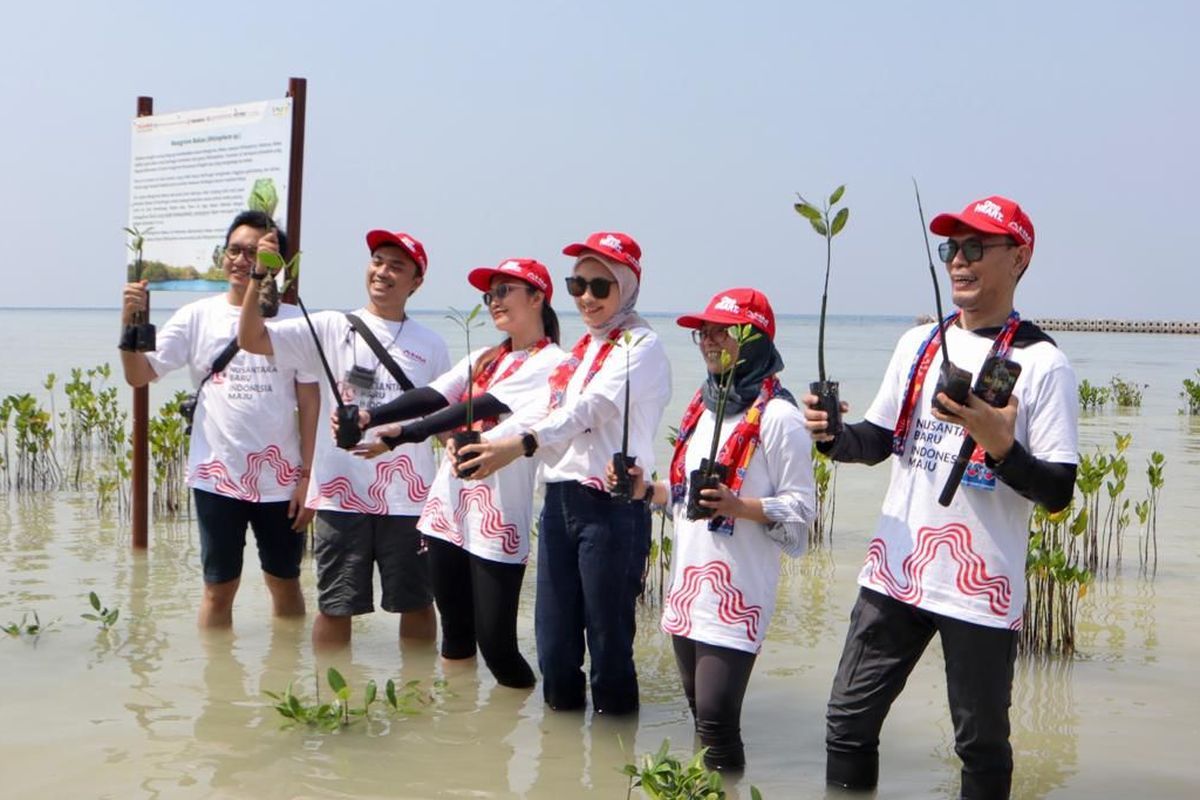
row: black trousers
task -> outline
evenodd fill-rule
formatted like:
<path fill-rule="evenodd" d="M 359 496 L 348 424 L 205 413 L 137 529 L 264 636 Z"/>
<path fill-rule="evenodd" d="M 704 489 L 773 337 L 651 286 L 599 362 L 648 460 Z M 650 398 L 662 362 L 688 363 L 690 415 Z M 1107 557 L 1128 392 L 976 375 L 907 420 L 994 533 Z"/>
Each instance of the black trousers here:
<path fill-rule="evenodd" d="M 536 681 L 533 671 L 517 648 L 516 621 L 525 565 L 496 562 L 478 557 L 455 545 L 433 537 L 425 537 L 429 547 L 431 582 L 442 631 L 441 654 L 447 658 L 469 658 L 475 654 L 477 643 L 486 665 L 501 685 L 518 688 L 532 687 Z"/>
<path fill-rule="evenodd" d="M 740 719 L 743 701 L 757 654 L 704 643 L 673 634 L 672 643 L 684 690 L 695 721 L 695 729 L 702 745 L 707 748 L 704 761 L 710 769 L 743 769 L 745 762 L 743 743 L 740 734 Z"/>
<path fill-rule="evenodd" d="M 961 798 L 1008 798 L 1011 782 L 1012 762 L 1009 717 L 1017 632 L 978 625 L 927 612 L 874 591 L 860 589 L 831 693 L 827 714 L 827 782 L 852 789 L 870 789 L 877 783 L 879 733 L 890 708 L 935 632 L 940 636 L 944 654 L 949 705 L 955 733 L 956 751 L 963 763 Z"/>

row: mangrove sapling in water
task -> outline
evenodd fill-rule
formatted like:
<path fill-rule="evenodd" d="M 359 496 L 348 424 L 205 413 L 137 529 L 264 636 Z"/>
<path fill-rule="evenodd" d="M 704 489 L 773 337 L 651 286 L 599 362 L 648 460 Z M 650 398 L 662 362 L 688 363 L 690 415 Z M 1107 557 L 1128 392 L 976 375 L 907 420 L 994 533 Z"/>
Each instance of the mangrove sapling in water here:
<path fill-rule="evenodd" d="M 715 489 L 728 478 L 728 467 L 718 462 L 718 453 L 728 396 L 738 364 L 743 363 L 724 349 L 720 355 L 720 372 L 717 378 L 718 386 L 716 407 L 714 413 L 714 425 L 708 458 L 702 458 L 699 469 L 692 471 L 689 476 L 686 515 L 692 521 L 710 518 L 714 515 L 714 509 L 700 505 L 700 501 L 705 498 L 702 493 L 705 489 Z M 728 326 L 726 333 L 736 344 L 739 352 L 743 346 L 762 337 L 750 323 Z"/>
<path fill-rule="evenodd" d="M 1123 553 L 1122 540 L 1123 532 L 1129 521 L 1130 499 L 1123 497 L 1126 487 L 1128 472 L 1128 464 L 1124 454 L 1132 440 L 1132 434 L 1120 434 L 1114 430 L 1115 452 L 1111 459 L 1110 468 L 1112 479 L 1105 482 L 1109 502 L 1105 519 L 1104 569 L 1106 573 L 1112 564 L 1111 560 L 1114 538 L 1116 545 L 1116 566 L 1119 571 Z"/>
<path fill-rule="evenodd" d="M 0 630 L 14 638 L 30 637 L 35 639 L 44 633 L 53 629 L 57 625 L 57 620 L 42 624 L 36 610 L 32 611 L 33 621 L 28 623 L 28 616 L 30 612 L 23 613 L 20 623 L 10 622 L 2 626 Z"/>
<path fill-rule="evenodd" d="M 624 331 L 614 344 L 623 350 L 625 355 L 625 375 L 622 438 L 621 450 L 612 455 L 611 464 L 616 478 L 610 490 L 611 496 L 616 500 L 626 502 L 631 501 L 632 479 L 628 470 L 636 464 L 636 458 L 628 455 L 628 449 L 630 402 L 630 361 L 632 352 L 645 337 L 646 333 L 635 339 L 629 331 Z"/>
<path fill-rule="evenodd" d="M 378 698 L 377 683 L 372 679 L 367 682 L 363 691 L 363 704 L 357 708 L 351 704 L 352 690 L 338 669 L 330 667 L 325 676 L 333 695 L 332 701 L 326 704 L 321 701 L 320 682 L 314 674 L 316 700 L 311 703 L 293 693 L 291 683 L 281 692 L 264 691 L 265 695 L 274 701 L 273 708 L 286 719 L 285 726 L 299 724 L 329 732 L 341 729 L 360 719 L 371 720 L 371 708 Z M 432 704 L 446 691 L 445 681 L 436 681 L 431 692 L 422 691 L 416 679 L 398 687 L 390 678 L 385 685 L 383 704 L 393 714 L 408 716 L 420 713 L 420 707 Z"/>
<path fill-rule="evenodd" d="M 455 445 L 456 450 L 469 444 L 478 444 L 481 440 L 481 431 L 474 428 L 473 384 L 475 376 L 474 365 L 471 359 L 470 330 L 483 325 L 483 320 L 478 318 L 483 308 L 482 304 L 476 304 L 470 311 L 465 313 L 452 307 L 445 317 L 450 320 L 463 331 L 466 342 L 467 361 L 466 386 L 466 419 L 464 428 L 453 433 L 451 437 Z M 468 478 L 476 472 L 477 467 L 462 470 L 455 466 L 455 474 L 460 478 Z"/>
<path fill-rule="evenodd" d="M 1138 384 L 1134 382 L 1125 380 L 1117 375 L 1111 379 L 1110 383 L 1115 401 L 1118 408 L 1140 408 L 1144 389 L 1148 388 L 1148 384 Z"/>
<path fill-rule="evenodd" d="M 1087 521 L 1086 509 L 1075 510 L 1073 505 L 1052 514 L 1041 506 L 1035 506 L 1031 522 L 1031 534 L 1027 550 L 1026 577 L 1028 592 L 1018 643 L 1019 651 L 1028 655 L 1070 654 L 1074 652 L 1078 602 L 1085 596 L 1093 575 L 1079 564 L 1080 550 L 1075 544 L 1084 533 Z"/>
<path fill-rule="evenodd" d="M 1193 380 L 1186 378 L 1182 380 L 1183 390 L 1179 395 L 1185 402 L 1187 408 L 1179 410 L 1181 414 L 1186 413 L 1192 415 L 1200 415 L 1200 369 L 1196 369 L 1196 376 L 1197 380 Z"/>
<path fill-rule="evenodd" d="M 685 764 L 678 758 L 670 753 L 670 741 L 665 739 L 656 753 L 643 755 L 639 763 L 627 763 L 620 771 L 628 777 L 627 800 L 632 797 L 633 788 L 638 788 L 652 800 L 724 800 L 726 795 L 720 773 L 707 769 L 703 762 L 708 748 L 702 748 Z M 750 796 L 752 800 L 761 800 L 762 796 L 757 787 L 750 786 Z"/>
<path fill-rule="evenodd" d="M 163 405 L 157 416 L 149 420 L 147 437 L 154 468 L 153 510 L 156 515 L 175 514 L 188 503 L 189 496 L 186 490 L 185 479 L 189 438 L 186 433 L 187 424 L 180 414 L 180 405 L 190 397 L 186 391 L 178 391 L 172 399 Z"/>
<path fill-rule="evenodd" d="M 96 592 L 93 591 L 89 593 L 89 603 L 94 612 L 81 614 L 81 618 L 98 623 L 101 629 L 105 631 L 109 630 L 114 626 L 118 619 L 120 612 L 119 608 L 115 607 L 111 609 L 103 606 L 101 601 Z"/>
<path fill-rule="evenodd" d="M 1087 379 L 1083 379 L 1078 386 L 1078 391 L 1080 406 L 1083 411 L 1097 411 L 1107 403 L 1110 397 L 1110 388 L 1092 385 Z"/>
<path fill-rule="evenodd" d="M 831 239 L 842 231 L 848 219 L 849 207 L 840 208 L 831 220 L 830 214 L 844 194 L 845 186 L 841 185 L 830 195 L 826 204 L 820 210 L 797 193 L 799 201 L 794 206 L 795 211 L 805 218 L 816 233 L 824 238 L 826 246 L 826 264 L 822 296 L 819 326 L 818 351 L 819 381 L 810 384 L 810 391 L 817 397 L 819 409 L 826 412 L 828 421 L 825 432 L 831 435 L 836 435 L 841 432 L 842 426 L 838 382 L 828 380 L 825 367 L 824 347 L 828 289 L 831 263 Z"/>
<path fill-rule="evenodd" d="M 1154 575 L 1157 570 L 1157 512 L 1159 496 L 1164 483 L 1165 456 L 1160 451 L 1152 451 L 1147 463 L 1148 494 L 1143 511 L 1138 512 L 1139 519 L 1142 523 L 1144 533 L 1140 555 L 1140 566 L 1143 573 L 1149 572 Z"/>
<path fill-rule="evenodd" d="M 11 419 L 15 433 L 16 471 L 14 486 L 17 491 L 28 491 L 51 490 L 57 488 L 62 476 L 53 448 L 53 429 L 50 424 L 50 414 L 42 408 L 31 394 L 26 393 L 19 395 L 10 395 L 0 402 L 4 407 L 0 414 L 7 432 L 7 422 Z M 7 450 L 7 433 L 5 433 L 5 446 Z M 8 452 L 4 462 L 8 463 Z"/>

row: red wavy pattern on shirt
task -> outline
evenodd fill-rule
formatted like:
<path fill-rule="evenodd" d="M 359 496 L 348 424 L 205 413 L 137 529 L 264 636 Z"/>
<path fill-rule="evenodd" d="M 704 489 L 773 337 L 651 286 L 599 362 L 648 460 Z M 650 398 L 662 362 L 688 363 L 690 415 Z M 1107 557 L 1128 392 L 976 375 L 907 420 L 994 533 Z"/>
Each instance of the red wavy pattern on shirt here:
<path fill-rule="evenodd" d="M 464 540 L 457 525 L 452 523 L 446 512 L 445 505 L 438 497 L 428 499 L 418 521 L 418 527 L 443 535 L 454 544 L 460 547 L 464 545 Z"/>
<path fill-rule="evenodd" d="M 866 563 L 868 569 L 867 580 L 883 587 L 887 594 L 903 602 L 916 605 L 923 597 L 923 579 L 925 571 L 934 560 L 939 549 L 944 548 L 958 567 L 955 582 L 956 589 L 965 596 L 986 596 L 992 613 L 998 616 L 1006 616 L 1011 606 L 1011 588 L 1009 580 L 1005 576 L 993 577 L 988 575 L 984 558 L 974 550 L 970 529 L 960 523 L 951 523 L 939 528 L 924 527 L 918 530 L 914 550 L 903 560 L 902 567 L 904 582 L 897 580 L 888 567 L 886 543 L 878 537 L 870 542 Z"/>
<path fill-rule="evenodd" d="M 349 479 L 344 476 L 339 476 L 319 485 L 319 497 L 336 501 L 341 509 L 360 513 L 388 514 L 386 497 L 388 485 L 397 478 L 405 483 L 408 500 L 415 502 L 423 502 L 428 494 L 429 486 L 416 472 L 409 455 L 401 455 L 397 458 L 376 465 L 376 478 L 368 488 L 366 499 L 358 495 Z"/>
<path fill-rule="evenodd" d="M 232 478 L 228 466 L 219 459 L 214 459 L 196 466 L 194 473 L 195 477 L 205 480 L 215 480 L 214 489 L 220 494 L 251 502 L 259 502 L 261 498 L 259 481 L 265 468 L 269 467 L 274 470 L 275 479 L 280 487 L 291 487 L 299 477 L 300 469 L 287 461 L 277 445 L 272 444 L 262 450 L 248 454 L 246 458 L 246 469 L 236 481 Z"/>
<path fill-rule="evenodd" d="M 691 616 L 692 606 L 706 583 L 719 598 L 718 619 L 724 624 L 744 626 L 746 637 L 751 642 L 757 642 L 758 630 L 762 606 L 747 604 L 743 592 L 732 583 L 731 569 L 727 563 L 714 560 L 703 565 L 684 568 L 678 588 L 672 589 L 667 598 L 662 623 L 663 630 L 674 635 L 689 636 L 693 623 Z"/>
<path fill-rule="evenodd" d="M 484 484 L 477 484 L 469 488 L 465 486 L 460 490 L 455 516 L 460 526 L 473 505 L 482 516 L 482 521 L 479 530 L 480 534 L 487 538 L 498 540 L 503 552 L 508 555 L 516 555 L 520 548 L 521 538 L 516 525 L 505 523 L 501 513 L 495 504 L 491 487 Z"/>

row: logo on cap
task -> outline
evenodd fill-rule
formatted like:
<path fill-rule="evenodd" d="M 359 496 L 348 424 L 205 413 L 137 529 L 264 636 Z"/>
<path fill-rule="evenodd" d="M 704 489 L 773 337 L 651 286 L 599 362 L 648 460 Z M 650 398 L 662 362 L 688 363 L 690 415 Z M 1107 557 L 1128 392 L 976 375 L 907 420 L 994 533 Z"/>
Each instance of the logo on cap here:
<path fill-rule="evenodd" d="M 1008 227 L 1023 239 L 1027 244 L 1032 241 L 1032 237 L 1026 229 L 1018 222 L 1015 220 L 1009 223 L 1008 222 Z"/>
<path fill-rule="evenodd" d="M 771 327 L 771 323 L 763 313 L 748 308 L 745 313 L 751 320 L 757 323 L 764 329 L 769 330 Z"/>
<path fill-rule="evenodd" d="M 973 210 L 977 213 L 987 216 L 1002 224 L 1004 223 L 1004 216 L 1003 211 L 999 205 L 989 199 L 976 204 Z"/>
<path fill-rule="evenodd" d="M 600 239 L 598 242 L 599 245 L 611 248 L 619 252 L 622 252 L 622 243 L 618 238 L 610 234 L 608 234 Z"/>
<path fill-rule="evenodd" d="M 521 266 L 518 262 L 510 260 L 505 262 L 499 266 L 498 270 L 513 272 L 522 272 Z"/>
<path fill-rule="evenodd" d="M 735 314 L 740 314 L 742 312 L 737 302 L 732 298 L 725 294 L 713 307 L 713 310 L 727 312 Z"/>

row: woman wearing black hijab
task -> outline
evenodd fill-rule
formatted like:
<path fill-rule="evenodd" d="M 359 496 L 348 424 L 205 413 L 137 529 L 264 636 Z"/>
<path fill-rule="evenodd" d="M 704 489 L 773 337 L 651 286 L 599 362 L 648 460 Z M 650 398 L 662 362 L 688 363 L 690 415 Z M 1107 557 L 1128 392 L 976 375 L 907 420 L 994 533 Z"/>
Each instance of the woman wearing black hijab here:
<path fill-rule="evenodd" d="M 672 505 L 675 529 L 670 588 L 665 602 L 661 628 L 672 636 L 678 668 L 709 768 L 740 771 L 745 762 L 740 726 L 742 700 L 773 611 L 782 554 L 801 555 L 807 543 L 807 529 L 815 510 L 811 447 L 803 417 L 790 393 L 777 380 L 784 363 L 774 345 L 774 314 L 766 297 L 756 290 L 740 288 L 717 293 L 703 313 L 679 317 L 677 324 L 692 329 L 709 374 L 684 413 L 670 470 L 670 481 L 653 485 L 653 502 Z M 733 369 L 723 422 L 716 437 L 717 463 L 725 467 L 726 476 L 716 488 L 701 490 L 698 505 L 712 515 L 689 520 L 688 484 L 712 450 L 722 376 Z M 634 497 L 642 492 L 642 471 L 635 468 Z M 755 336 L 739 346 L 736 325 Z"/>

